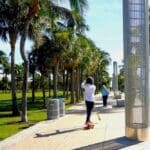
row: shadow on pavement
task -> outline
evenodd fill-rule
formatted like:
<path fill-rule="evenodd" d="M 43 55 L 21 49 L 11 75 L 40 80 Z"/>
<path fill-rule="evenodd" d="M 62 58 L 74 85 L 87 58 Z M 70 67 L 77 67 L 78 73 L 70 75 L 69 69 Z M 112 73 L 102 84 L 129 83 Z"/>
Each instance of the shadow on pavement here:
<path fill-rule="evenodd" d="M 84 108 L 83 110 L 71 109 L 73 110 L 68 110 L 67 109 L 66 114 L 80 114 L 81 115 L 86 113 Z"/>
<path fill-rule="evenodd" d="M 79 125 L 81 126 L 65 129 L 57 130 L 51 133 L 46 134 L 36 133 L 36 137 L 34 138 L 40 138 L 45 137 L 54 136 L 59 134 L 63 134 L 76 131 L 79 130 L 85 130 L 83 125 Z M 95 122 L 95 124 L 96 124 L 96 123 Z"/>
<path fill-rule="evenodd" d="M 118 113 L 125 112 L 125 111 L 124 107 L 119 107 L 113 106 L 112 108 L 108 108 L 100 107 L 99 112 L 104 114 L 105 113 Z"/>
<path fill-rule="evenodd" d="M 134 140 L 130 140 L 125 137 L 118 137 L 120 138 L 113 139 L 111 140 L 98 143 L 97 143 L 83 147 L 78 148 L 74 150 L 117 150 L 123 148 L 124 148 L 140 143 L 139 141 Z"/>
<path fill-rule="evenodd" d="M 76 106 L 80 106 L 82 108 L 78 109 L 71 109 L 66 111 L 66 114 L 86 114 L 86 108 L 85 103 L 78 103 L 80 104 L 76 104 Z M 102 103 L 97 103 L 95 102 L 94 110 L 92 111 L 99 110 L 96 108 L 100 108 L 100 104 Z"/>
<path fill-rule="evenodd" d="M 111 107 L 112 108 L 106 107 L 106 108 L 100 105 L 100 103 L 96 103 L 94 107 L 94 108 L 93 112 L 106 113 L 118 113 L 126 111 L 125 110 L 125 108 L 123 107 L 119 107 L 110 105 Z M 82 108 L 83 109 L 74 109 L 68 110 L 67 109 L 66 114 L 80 114 L 81 115 L 86 114 L 86 106 L 85 108 L 84 104 L 80 104 Z"/>

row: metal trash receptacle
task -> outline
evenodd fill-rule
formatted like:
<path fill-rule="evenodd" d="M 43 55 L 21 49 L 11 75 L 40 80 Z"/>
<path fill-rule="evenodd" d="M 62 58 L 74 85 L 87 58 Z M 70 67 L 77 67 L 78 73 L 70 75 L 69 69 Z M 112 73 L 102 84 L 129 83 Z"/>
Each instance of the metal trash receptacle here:
<path fill-rule="evenodd" d="M 60 113 L 60 117 L 63 117 L 65 114 L 65 105 L 64 98 L 59 98 L 59 105 Z"/>
<path fill-rule="evenodd" d="M 60 114 L 59 103 L 59 99 L 48 99 L 47 102 L 47 119 L 50 120 L 56 119 L 59 118 Z"/>

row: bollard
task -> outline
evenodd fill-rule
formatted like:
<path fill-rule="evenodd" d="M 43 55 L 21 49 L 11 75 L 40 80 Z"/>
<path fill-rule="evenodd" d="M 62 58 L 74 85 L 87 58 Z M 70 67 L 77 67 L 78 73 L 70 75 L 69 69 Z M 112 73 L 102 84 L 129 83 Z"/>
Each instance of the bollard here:
<path fill-rule="evenodd" d="M 56 119 L 59 118 L 60 114 L 59 105 L 59 99 L 48 99 L 47 102 L 47 119 L 50 120 Z"/>

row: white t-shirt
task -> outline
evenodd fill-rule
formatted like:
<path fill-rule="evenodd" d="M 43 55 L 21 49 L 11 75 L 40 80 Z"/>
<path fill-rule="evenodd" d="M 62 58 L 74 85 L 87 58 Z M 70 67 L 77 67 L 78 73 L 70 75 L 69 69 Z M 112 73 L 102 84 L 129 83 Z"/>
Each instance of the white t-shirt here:
<path fill-rule="evenodd" d="M 94 96 L 96 87 L 95 85 L 87 84 L 84 82 L 81 84 L 81 87 L 85 89 L 85 92 L 84 97 L 86 101 L 94 102 L 95 98 Z"/>

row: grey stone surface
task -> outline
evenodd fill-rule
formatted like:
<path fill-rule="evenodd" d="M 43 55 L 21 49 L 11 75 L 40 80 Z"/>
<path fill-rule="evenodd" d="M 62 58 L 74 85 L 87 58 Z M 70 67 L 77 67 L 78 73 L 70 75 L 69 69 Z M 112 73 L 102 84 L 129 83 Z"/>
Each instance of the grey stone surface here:
<path fill-rule="evenodd" d="M 150 146 L 149 142 L 144 144 L 137 141 L 130 140 L 125 137 L 125 118 L 124 107 L 115 107 L 104 109 L 102 105 L 102 100 L 98 98 L 95 103 L 95 107 L 92 116 L 92 120 L 95 125 L 94 129 L 88 130 L 84 130 L 84 125 L 86 114 L 86 110 L 84 101 L 75 105 L 68 110 L 67 111 L 65 116 L 55 120 L 50 120 L 41 122 L 25 130 L 20 132 L 13 136 L 8 138 L 5 140 L 0 142 L 0 150 L 67 150 L 78 149 L 83 150 L 81 149 L 92 150 L 116 150 L 120 149 L 125 148 L 129 150 L 134 150 L 134 149 L 138 150 L 139 146 L 141 150 L 146 145 Z M 111 94 L 108 100 L 110 104 L 115 101 Z"/>

